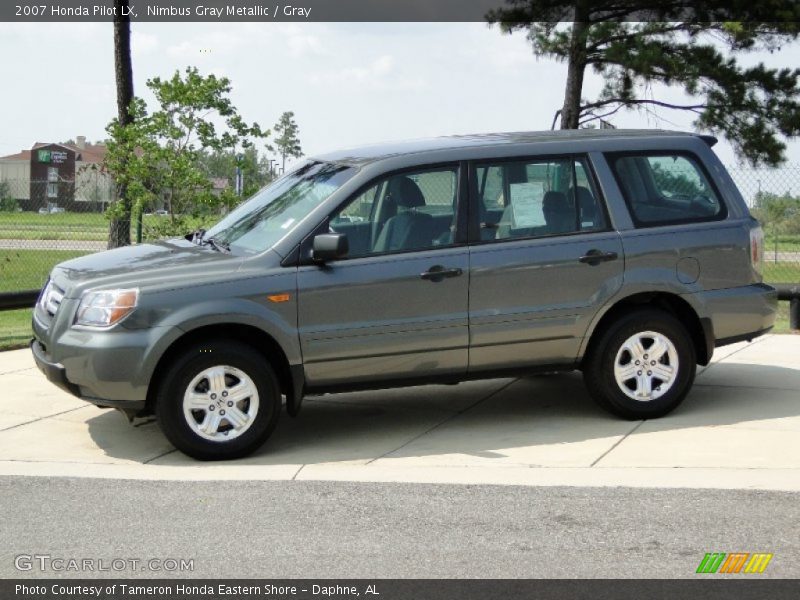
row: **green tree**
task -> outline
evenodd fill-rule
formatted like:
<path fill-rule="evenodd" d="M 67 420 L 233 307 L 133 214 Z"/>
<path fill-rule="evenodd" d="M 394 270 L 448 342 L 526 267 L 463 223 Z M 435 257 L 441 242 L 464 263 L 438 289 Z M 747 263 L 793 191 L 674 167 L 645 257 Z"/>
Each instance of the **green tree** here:
<path fill-rule="evenodd" d="M 294 119 L 294 114 L 291 110 L 282 114 L 279 121 L 274 127 L 275 135 L 274 143 L 282 160 L 282 171 L 285 170 L 285 166 L 287 157 L 291 157 L 300 158 L 303 154 L 298 135 L 299 129 Z"/>
<path fill-rule="evenodd" d="M 196 68 L 188 67 L 183 74 L 176 72 L 170 79 L 152 78 L 146 83 L 158 102 L 158 109 L 149 114 L 143 100 L 135 98 L 131 105 L 134 122 L 133 126 L 121 127 L 116 119 L 107 129 L 111 136 L 106 165 L 110 172 L 129 189 L 130 194 L 141 208 L 162 200 L 168 205 L 173 223 L 178 227 L 182 224 L 177 215 L 207 211 L 226 201 L 212 193 L 212 182 L 203 165 L 204 153 L 208 151 L 232 154 L 239 148 L 250 148 L 253 139 L 268 137 L 269 132 L 261 129 L 257 123 L 250 125 L 244 121 L 229 98 L 231 87 L 229 79 L 201 75 Z"/>
<path fill-rule="evenodd" d="M 800 234 L 800 198 L 791 196 L 788 192 L 780 196 L 769 192 L 759 192 L 754 200 L 753 215 L 759 220 L 767 234 L 773 237 L 784 234 Z"/>
<path fill-rule="evenodd" d="M 663 162 L 651 164 L 654 183 L 659 190 L 675 195 L 690 197 L 706 193 L 705 187 L 699 179 L 695 170 L 676 169 L 670 168 L 664 164 L 667 160 Z"/>
<path fill-rule="evenodd" d="M 553 124 L 560 118 L 561 129 L 575 129 L 590 122 L 607 118 L 623 108 L 650 109 L 654 107 L 690 111 L 696 115 L 696 128 L 725 136 L 740 157 L 754 164 L 778 164 L 784 160 L 786 146 L 780 136 L 795 136 L 800 132 L 799 69 L 770 69 L 761 64 L 746 68 L 737 61 L 737 56 L 759 49 L 774 51 L 797 38 L 800 18 L 774 23 L 776 14 L 800 16 L 794 0 L 772 0 L 762 3 L 739 0 L 709 0 L 689 3 L 683 0 L 630 0 L 506 0 L 506 7 L 488 13 L 487 21 L 499 25 L 503 32 L 525 31 L 536 56 L 554 58 L 568 64 L 563 106 L 557 111 Z M 696 100 L 682 105 L 652 98 L 652 84 L 680 87 Z M 596 99 L 583 99 L 584 75 L 589 67 L 602 76 L 606 84 Z M 733 14 L 748 16 L 748 22 L 731 22 L 723 17 Z M 693 20 L 681 21 L 691 9 Z M 659 21 L 642 19 L 643 11 L 646 15 Z"/>
<path fill-rule="evenodd" d="M 205 173 L 211 178 L 227 179 L 231 184 L 234 180 L 237 166 L 237 157 L 241 155 L 242 159 L 238 166 L 242 169 L 244 182 L 243 197 L 249 197 L 268 183 L 273 179 L 270 169 L 269 161 L 265 154 L 260 153 L 256 147 L 253 145 L 238 153 L 226 151 L 206 150 L 201 153 L 200 162 Z"/>

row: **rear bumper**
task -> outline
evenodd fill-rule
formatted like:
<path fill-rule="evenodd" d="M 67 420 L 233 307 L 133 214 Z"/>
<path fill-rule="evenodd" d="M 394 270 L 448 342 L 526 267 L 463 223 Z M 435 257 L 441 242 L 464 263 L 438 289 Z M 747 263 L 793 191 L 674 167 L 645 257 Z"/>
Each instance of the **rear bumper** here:
<path fill-rule="evenodd" d="M 772 330 L 772 326 L 759 331 L 746 333 L 731 337 L 716 340 L 715 346 L 719 347 L 743 341 L 751 341 L 755 338 L 765 334 Z"/>
<path fill-rule="evenodd" d="M 776 319 L 778 302 L 778 293 L 776 289 L 766 284 L 754 284 L 746 286 L 701 292 L 692 295 L 702 309 L 703 315 L 710 321 L 715 348 L 740 341 L 753 339 L 771 330 Z"/>

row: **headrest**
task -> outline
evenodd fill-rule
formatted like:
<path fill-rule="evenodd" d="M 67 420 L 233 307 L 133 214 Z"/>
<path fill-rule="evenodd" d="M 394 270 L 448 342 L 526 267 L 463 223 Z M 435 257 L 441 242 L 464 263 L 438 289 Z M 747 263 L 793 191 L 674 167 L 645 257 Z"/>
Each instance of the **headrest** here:
<path fill-rule="evenodd" d="M 401 176 L 392 179 L 390 186 L 391 197 L 398 206 L 409 208 L 413 208 L 425 206 L 425 198 L 418 186 L 413 180 L 405 176 Z"/>
<path fill-rule="evenodd" d="M 579 186 L 575 188 L 574 193 L 577 200 L 577 204 L 580 209 L 581 218 L 584 220 L 591 220 L 595 217 L 596 205 L 594 197 L 591 191 L 587 187 Z"/>
<path fill-rule="evenodd" d="M 564 193 L 556 191 L 549 191 L 544 193 L 542 208 L 544 213 L 557 214 L 562 214 L 571 212 L 571 208 Z"/>

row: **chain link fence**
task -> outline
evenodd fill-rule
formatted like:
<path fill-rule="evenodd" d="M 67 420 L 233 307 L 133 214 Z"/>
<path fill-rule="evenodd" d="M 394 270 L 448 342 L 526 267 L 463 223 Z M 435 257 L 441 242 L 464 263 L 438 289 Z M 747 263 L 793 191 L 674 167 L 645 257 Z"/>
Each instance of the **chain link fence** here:
<path fill-rule="evenodd" d="M 79 182 L 10 180 L 0 181 L 0 293 L 39 289 L 55 264 L 74 257 L 107 249 L 112 224 L 105 214 L 107 207 L 116 200 L 114 186 L 107 177 L 85 177 Z M 757 169 L 734 167 L 728 169 L 755 216 L 761 221 L 766 238 L 765 267 L 765 280 L 770 283 L 800 283 L 800 165 L 790 165 L 776 169 Z M 220 217 L 213 215 L 204 218 L 172 216 L 165 209 L 152 207 L 141 215 L 141 237 L 144 241 L 173 236 L 211 223 Z M 139 217 L 135 215 L 125 236 L 134 244 L 137 238 Z"/>
<path fill-rule="evenodd" d="M 108 206 L 116 201 L 116 191 L 108 177 L 87 182 L 50 181 L 0 180 L 0 293 L 41 289 L 54 265 L 71 258 L 108 249 L 109 239 L 123 238 L 131 243 L 171 237 L 217 220 L 219 216 L 213 215 L 203 218 L 171 215 L 163 207 L 145 209 L 141 215 L 135 214 L 129 223 L 110 220 L 106 214 Z"/>
<path fill-rule="evenodd" d="M 760 220 L 765 236 L 765 279 L 768 283 L 779 284 L 785 283 L 800 284 L 800 165 L 788 165 L 780 168 L 768 169 L 756 169 L 730 166 L 729 171 L 749 206 L 753 215 Z"/>

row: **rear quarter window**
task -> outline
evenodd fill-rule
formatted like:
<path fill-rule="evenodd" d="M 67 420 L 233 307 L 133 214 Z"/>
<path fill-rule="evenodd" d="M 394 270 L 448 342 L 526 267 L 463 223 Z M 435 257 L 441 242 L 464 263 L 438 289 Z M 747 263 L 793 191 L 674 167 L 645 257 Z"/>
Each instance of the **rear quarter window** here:
<path fill-rule="evenodd" d="M 720 220 L 727 216 L 726 208 L 703 168 L 694 156 L 684 153 L 628 153 L 606 155 L 623 194 L 635 225 L 643 227 Z"/>

